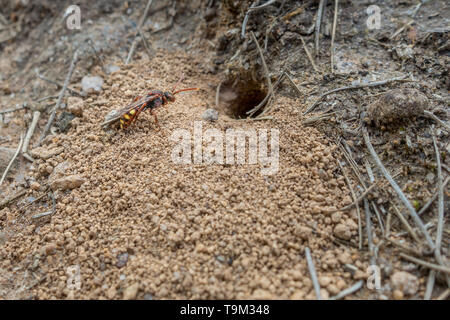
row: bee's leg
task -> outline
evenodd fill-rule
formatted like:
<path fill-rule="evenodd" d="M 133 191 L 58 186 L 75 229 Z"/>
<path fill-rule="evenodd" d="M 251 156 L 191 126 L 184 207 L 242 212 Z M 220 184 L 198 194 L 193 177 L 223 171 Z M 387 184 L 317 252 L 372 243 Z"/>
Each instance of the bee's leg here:
<path fill-rule="evenodd" d="M 138 96 L 140 95 L 136 96 L 133 100 L 133 102 L 135 102 L 142 98 L 142 96 Z"/>
<path fill-rule="evenodd" d="M 160 130 L 160 126 L 158 121 L 156 113 L 152 111 L 154 110 L 150 109 L 150 114 L 152 114 L 154 116 L 156 125 L 157 125 L 158 131 Z"/>
<path fill-rule="evenodd" d="M 131 110 L 135 112 L 133 112 L 133 116 L 131 120 L 130 121 L 130 125 L 131 123 L 136 121 L 139 115 L 144 109 L 147 105 L 145 102 L 144 104 L 142 104 L 139 108 Z"/>

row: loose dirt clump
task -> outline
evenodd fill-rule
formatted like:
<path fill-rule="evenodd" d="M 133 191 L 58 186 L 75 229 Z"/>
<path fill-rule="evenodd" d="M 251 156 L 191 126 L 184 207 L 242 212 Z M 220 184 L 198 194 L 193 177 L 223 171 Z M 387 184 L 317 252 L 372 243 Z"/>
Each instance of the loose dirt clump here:
<path fill-rule="evenodd" d="M 429 104 L 428 98 L 421 92 L 415 89 L 403 88 L 405 89 L 392 90 L 382 95 L 376 102 L 369 106 L 367 113 L 368 118 L 380 127 L 391 123 L 391 125 L 405 123 L 418 116 L 423 116 L 423 111 L 427 109 Z"/>

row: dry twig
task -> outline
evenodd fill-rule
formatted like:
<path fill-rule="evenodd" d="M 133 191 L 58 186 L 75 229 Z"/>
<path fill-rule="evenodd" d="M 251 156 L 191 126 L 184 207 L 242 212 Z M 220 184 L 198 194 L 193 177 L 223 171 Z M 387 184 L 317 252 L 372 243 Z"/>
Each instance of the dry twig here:
<path fill-rule="evenodd" d="M 362 128 L 364 140 L 369 151 L 372 157 L 386 179 L 388 180 L 392 187 L 399 196 L 404 205 L 406 206 L 417 227 L 419 228 L 425 237 L 428 245 L 430 249 L 434 250 L 434 244 L 431 238 L 419 216 L 417 214 L 414 208 L 401 189 L 398 185 L 393 179 L 387 170 L 382 163 L 375 151 L 372 145 L 366 128 L 364 127 Z"/>
<path fill-rule="evenodd" d="M 307 246 L 305 249 L 305 253 L 309 270 L 310 276 L 311 274 L 311 279 L 313 283 L 313 285 L 317 299 L 318 300 L 322 300 L 321 294 L 320 291 L 320 287 L 315 269 L 313 261 L 311 255 L 310 249 Z"/>
<path fill-rule="evenodd" d="M 379 81 L 364 83 L 348 86 L 333 89 L 322 94 L 307 110 L 303 113 L 304 115 L 308 113 L 313 110 L 318 103 L 325 97 L 330 94 L 341 91 L 346 90 L 356 89 L 368 87 L 372 87 L 384 85 L 395 81 L 412 81 L 408 79 L 406 79 L 407 75 L 402 77 L 392 78 L 390 79 Z"/>
<path fill-rule="evenodd" d="M 15 153 L 10 161 L 3 174 L 0 180 L 0 186 L 1 186 L 3 182 L 13 163 L 19 154 L 22 147 L 23 141 L 24 139 L 23 134 L 21 134 L 20 141 Z"/>
<path fill-rule="evenodd" d="M 48 133 L 56 115 L 56 112 L 59 108 L 68 85 L 76 64 L 78 60 L 78 50 L 75 50 L 71 63 L 68 74 L 67 75 L 63 86 L 59 94 L 55 107 L 53 107 L 52 112 L 48 121 L 41 135 L 37 144 L 39 146 Z"/>
<path fill-rule="evenodd" d="M 331 45 L 330 49 L 331 53 L 331 71 L 333 74 L 334 70 L 334 44 L 336 29 L 338 14 L 338 0 L 335 0 L 334 16 L 332 32 Z"/>
<path fill-rule="evenodd" d="M 134 52 L 137 42 L 137 37 L 139 33 L 139 29 L 142 28 L 153 0 L 148 0 L 147 4 L 145 8 L 143 16 L 142 16 L 137 28 L 131 47 L 126 60 L 125 65 L 128 65 Z"/>

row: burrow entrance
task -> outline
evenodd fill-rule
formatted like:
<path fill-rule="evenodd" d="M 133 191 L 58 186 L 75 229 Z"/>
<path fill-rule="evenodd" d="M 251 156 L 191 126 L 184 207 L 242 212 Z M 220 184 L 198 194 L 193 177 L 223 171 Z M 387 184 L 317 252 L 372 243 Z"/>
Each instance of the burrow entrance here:
<path fill-rule="evenodd" d="M 243 119 L 249 117 L 248 111 L 252 110 L 256 106 L 266 97 L 267 93 L 264 79 L 255 79 L 254 75 L 249 72 L 231 76 L 225 81 L 221 85 L 219 97 L 220 101 L 219 105 L 223 108 L 224 113 L 233 118 L 238 119 Z M 263 107 L 255 113 L 252 117 L 256 117 L 265 109 Z"/>

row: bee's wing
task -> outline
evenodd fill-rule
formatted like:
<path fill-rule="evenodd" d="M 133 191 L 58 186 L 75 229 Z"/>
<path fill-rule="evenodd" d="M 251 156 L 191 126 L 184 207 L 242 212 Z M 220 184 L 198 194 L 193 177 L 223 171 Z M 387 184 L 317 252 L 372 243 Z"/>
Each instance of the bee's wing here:
<path fill-rule="evenodd" d="M 106 126 L 117 121 L 125 114 L 139 106 L 145 103 L 148 103 L 152 101 L 161 96 L 161 94 L 157 93 L 150 93 L 150 94 L 143 98 L 130 104 L 123 108 L 118 110 L 114 110 L 109 113 L 105 118 L 105 121 L 100 125 L 102 126 Z"/>

